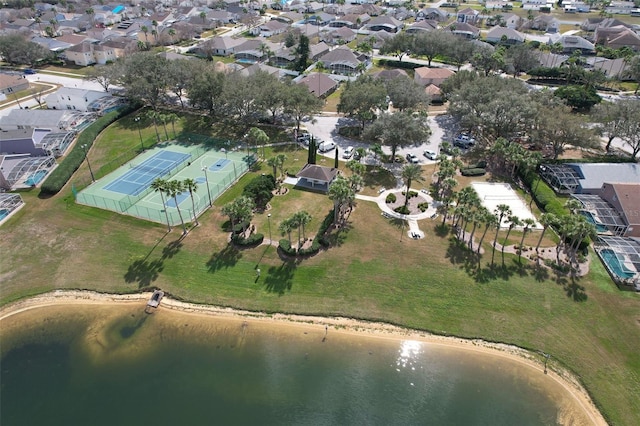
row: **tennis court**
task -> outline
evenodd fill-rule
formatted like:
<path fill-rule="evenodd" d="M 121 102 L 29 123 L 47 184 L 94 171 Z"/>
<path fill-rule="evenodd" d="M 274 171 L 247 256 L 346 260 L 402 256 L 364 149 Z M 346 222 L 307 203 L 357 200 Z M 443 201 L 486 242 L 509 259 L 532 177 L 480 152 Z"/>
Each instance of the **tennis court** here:
<path fill-rule="evenodd" d="M 536 224 L 534 229 L 542 229 L 542 227 L 538 222 L 526 204 L 522 199 L 513 189 L 509 183 L 473 182 L 472 185 L 479 197 L 484 207 L 493 213 L 499 204 L 505 204 L 509 206 L 512 212 L 511 215 L 515 215 L 521 220 L 528 218 L 533 219 Z M 501 227 L 508 228 L 509 224 L 508 218 L 504 217 Z"/>
<path fill-rule="evenodd" d="M 229 151 L 223 152 L 208 148 L 202 145 L 190 146 L 175 144 L 166 144 L 141 154 L 133 160 L 79 192 L 76 197 L 77 202 L 160 223 L 180 224 L 180 213 L 186 222 L 192 221 L 248 170 L 255 158 L 244 153 Z M 186 191 L 168 199 L 165 194 L 154 191 L 150 184 L 157 178 L 182 181 L 188 178 L 194 180 L 197 184 L 193 194 Z"/>

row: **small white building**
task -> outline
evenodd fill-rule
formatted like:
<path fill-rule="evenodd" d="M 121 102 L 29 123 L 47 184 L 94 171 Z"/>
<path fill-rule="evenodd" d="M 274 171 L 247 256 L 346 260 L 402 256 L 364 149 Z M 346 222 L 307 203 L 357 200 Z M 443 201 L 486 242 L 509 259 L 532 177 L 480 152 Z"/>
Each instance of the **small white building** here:
<path fill-rule="evenodd" d="M 107 97 L 112 97 L 109 93 L 98 91 L 75 88 L 62 87 L 57 91 L 45 97 L 46 104 L 49 109 L 66 110 L 75 110 L 85 112 L 96 110 L 90 106 L 98 100 Z"/>

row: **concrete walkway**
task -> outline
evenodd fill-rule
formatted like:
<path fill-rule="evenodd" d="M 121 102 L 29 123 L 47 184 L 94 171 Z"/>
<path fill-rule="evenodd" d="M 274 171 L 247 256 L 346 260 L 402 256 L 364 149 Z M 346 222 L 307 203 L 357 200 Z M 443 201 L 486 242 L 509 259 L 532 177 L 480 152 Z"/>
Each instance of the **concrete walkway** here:
<path fill-rule="evenodd" d="M 410 238 L 419 239 L 424 237 L 424 232 L 419 229 L 418 220 L 421 220 L 429 218 L 434 219 L 437 217 L 437 203 L 435 203 L 428 193 L 424 191 L 419 191 L 419 196 L 426 200 L 429 204 L 429 208 L 424 212 L 412 215 L 406 215 L 395 212 L 386 204 L 386 198 L 388 194 L 404 190 L 406 188 L 387 189 L 382 189 L 378 196 L 371 196 L 356 194 L 356 199 L 366 201 L 377 203 L 382 212 L 381 214 L 388 218 L 393 218 L 407 221 L 409 230 L 408 228 L 407 234 Z"/>

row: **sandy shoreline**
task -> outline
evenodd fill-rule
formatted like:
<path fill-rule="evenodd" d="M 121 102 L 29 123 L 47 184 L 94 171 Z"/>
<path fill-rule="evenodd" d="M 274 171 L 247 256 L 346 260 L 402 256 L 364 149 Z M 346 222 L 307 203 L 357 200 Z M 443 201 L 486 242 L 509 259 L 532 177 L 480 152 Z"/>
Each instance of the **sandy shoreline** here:
<path fill-rule="evenodd" d="M 168 309 L 191 314 L 213 316 L 223 318 L 241 318 L 252 321 L 266 322 L 284 326 L 297 324 L 327 326 L 330 332 L 334 332 L 397 340 L 413 340 L 498 357 L 503 357 L 528 366 L 544 374 L 544 366 L 542 356 L 511 345 L 492 343 L 477 339 L 472 340 L 431 334 L 383 323 L 370 322 L 338 317 L 325 317 L 283 314 L 268 314 L 207 305 L 187 303 L 165 297 L 162 301 L 160 309 Z M 57 290 L 52 292 L 16 302 L 0 308 L 0 321 L 18 313 L 47 306 L 81 304 L 108 304 L 112 303 L 127 304 L 139 303 L 143 308 L 152 293 L 119 295 L 115 294 L 106 294 L 88 291 L 71 291 Z M 558 370 L 556 366 L 550 366 L 547 375 L 568 392 L 594 425 L 607 425 L 606 421 L 591 400 L 587 392 L 571 374 L 565 371 Z"/>

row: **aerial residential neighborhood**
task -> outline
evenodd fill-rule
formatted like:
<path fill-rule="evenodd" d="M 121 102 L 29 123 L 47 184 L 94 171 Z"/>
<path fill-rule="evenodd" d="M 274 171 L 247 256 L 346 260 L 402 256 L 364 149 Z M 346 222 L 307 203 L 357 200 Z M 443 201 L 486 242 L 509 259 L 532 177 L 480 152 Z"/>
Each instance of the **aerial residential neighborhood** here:
<path fill-rule="evenodd" d="M 113 294 L 163 293 L 151 313 L 171 299 L 261 312 L 344 317 L 393 324 L 440 335 L 515 345 L 537 362 L 566 372 L 581 386 L 606 424 L 640 423 L 640 402 L 634 395 L 640 362 L 640 93 L 640 2 L 524 1 L 405 2 L 364 0 L 338 1 L 94 2 L 90 0 L 41 2 L 9 0 L 0 12 L 0 308 L 36 295 L 68 289 Z"/>

